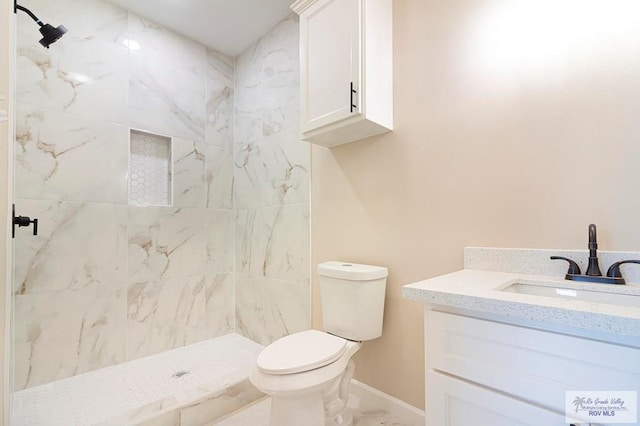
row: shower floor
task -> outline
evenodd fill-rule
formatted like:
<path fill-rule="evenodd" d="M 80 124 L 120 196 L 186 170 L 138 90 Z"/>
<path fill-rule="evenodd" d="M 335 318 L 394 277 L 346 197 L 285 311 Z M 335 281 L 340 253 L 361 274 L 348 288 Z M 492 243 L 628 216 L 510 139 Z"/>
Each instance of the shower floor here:
<path fill-rule="evenodd" d="M 255 401 L 263 396 L 248 381 L 249 372 L 263 346 L 236 334 L 224 336 L 132 361 L 31 388 L 14 393 L 12 403 L 12 426 L 40 426 L 137 425 L 141 426 L 186 425 L 202 425 L 217 419 Z"/>

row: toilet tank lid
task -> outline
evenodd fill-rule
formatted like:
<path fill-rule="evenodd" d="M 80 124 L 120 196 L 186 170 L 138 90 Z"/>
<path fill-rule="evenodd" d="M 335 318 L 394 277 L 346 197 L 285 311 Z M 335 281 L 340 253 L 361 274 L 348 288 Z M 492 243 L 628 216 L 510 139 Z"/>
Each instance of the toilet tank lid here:
<path fill-rule="evenodd" d="M 320 276 L 342 279 L 356 281 L 364 281 L 380 279 L 388 276 L 388 271 L 386 267 L 368 265 L 337 261 L 330 261 L 318 264 L 318 272 Z"/>

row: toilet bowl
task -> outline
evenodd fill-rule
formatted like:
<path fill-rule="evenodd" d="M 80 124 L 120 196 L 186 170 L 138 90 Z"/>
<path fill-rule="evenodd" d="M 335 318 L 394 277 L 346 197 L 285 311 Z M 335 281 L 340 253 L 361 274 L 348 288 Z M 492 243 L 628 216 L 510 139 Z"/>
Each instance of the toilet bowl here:
<path fill-rule="evenodd" d="M 387 272 L 386 268 L 340 262 L 326 262 L 318 266 L 324 327 L 327 331 L 310 330 L 291 334 L 275 341 L 262 351 L 250 375 L 250 380 L 256 388 L 272 397 L 270 420 L 270 426 L 305 426 L 352 425 L 351 416 L 347 409 L 348 389 L 355 367 L 352 357 L 362 346 L 364 341 L 379 337 L 382 332 L 382 320 Z"/>
<path fill-rule="evenodd" d="M 297 426 L 325 425 L 327 420 L 331 421 L 335 417 L 343 414 L 348 396 L 340 392 L 340 388 L 347 388 L 353 374 L 354 366 L 351 358 L 362 346 L 362 342 L 355 342 L 315 330 L 310 330 L 290 335 L 276 341 L 261 353 L 250 375 L 251 382 L 259 389 L 272 397 L 270 421 L 270 425 Z M 333 424 L 351 424 L 343 421 L 337 422 Z"/>

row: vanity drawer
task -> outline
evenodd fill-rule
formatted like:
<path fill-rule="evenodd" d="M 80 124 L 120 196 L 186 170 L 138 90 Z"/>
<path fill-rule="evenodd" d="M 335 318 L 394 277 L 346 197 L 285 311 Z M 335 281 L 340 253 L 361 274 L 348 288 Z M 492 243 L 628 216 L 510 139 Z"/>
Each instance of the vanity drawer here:
<path fill-rule="evenodd" d="M 427 401 L 430 408 L 426 411 L 427 419 L 426 425 L 455 426 L 483 425 L 500 426 L 512 426 L 516 425 L 525 426 L 567 426 L 564 414 L 547 410 L 461 380 L 432 371 L 428 371 L 427 378 L 434 391 L 427 393 Z"/>
<path fill-rule="evenodd" d="M 434 370 L 444 372 L 555 410 L 563 412 L 565 405 L 565 391 L 612 390 L 640 391 L 640 349 L 496 322 L 425 309 L 426 371 Z"/>

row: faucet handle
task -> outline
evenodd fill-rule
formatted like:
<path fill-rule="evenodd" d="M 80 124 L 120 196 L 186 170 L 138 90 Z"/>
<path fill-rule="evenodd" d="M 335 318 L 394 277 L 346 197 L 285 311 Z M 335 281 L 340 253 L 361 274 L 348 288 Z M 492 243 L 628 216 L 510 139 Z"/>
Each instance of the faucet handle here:
<path fill-rule="evenodd" d="M 608 276 L 606 277 L 611 277 L 622 278 L 622 275 L 620 269 L 620 265 L 625 264 L 631 263 L 640 264 L 640 260 L 626 260 L 618 262 L 617 262 L 611 265 L 607 271 L 606 275 Z"/>
<path fill-rule="evenodd" d="M 567 272 L 567 275 L 581 275 L 580 267 L 579 266 L 576 262 L 571 259 L 565 257 L 557 256 L 551 256 L 550 259 L 553 260 L 563 260 L 569 262 L 569 268 Z M 637 262 L 640 263 L 640 261 Z"/>

